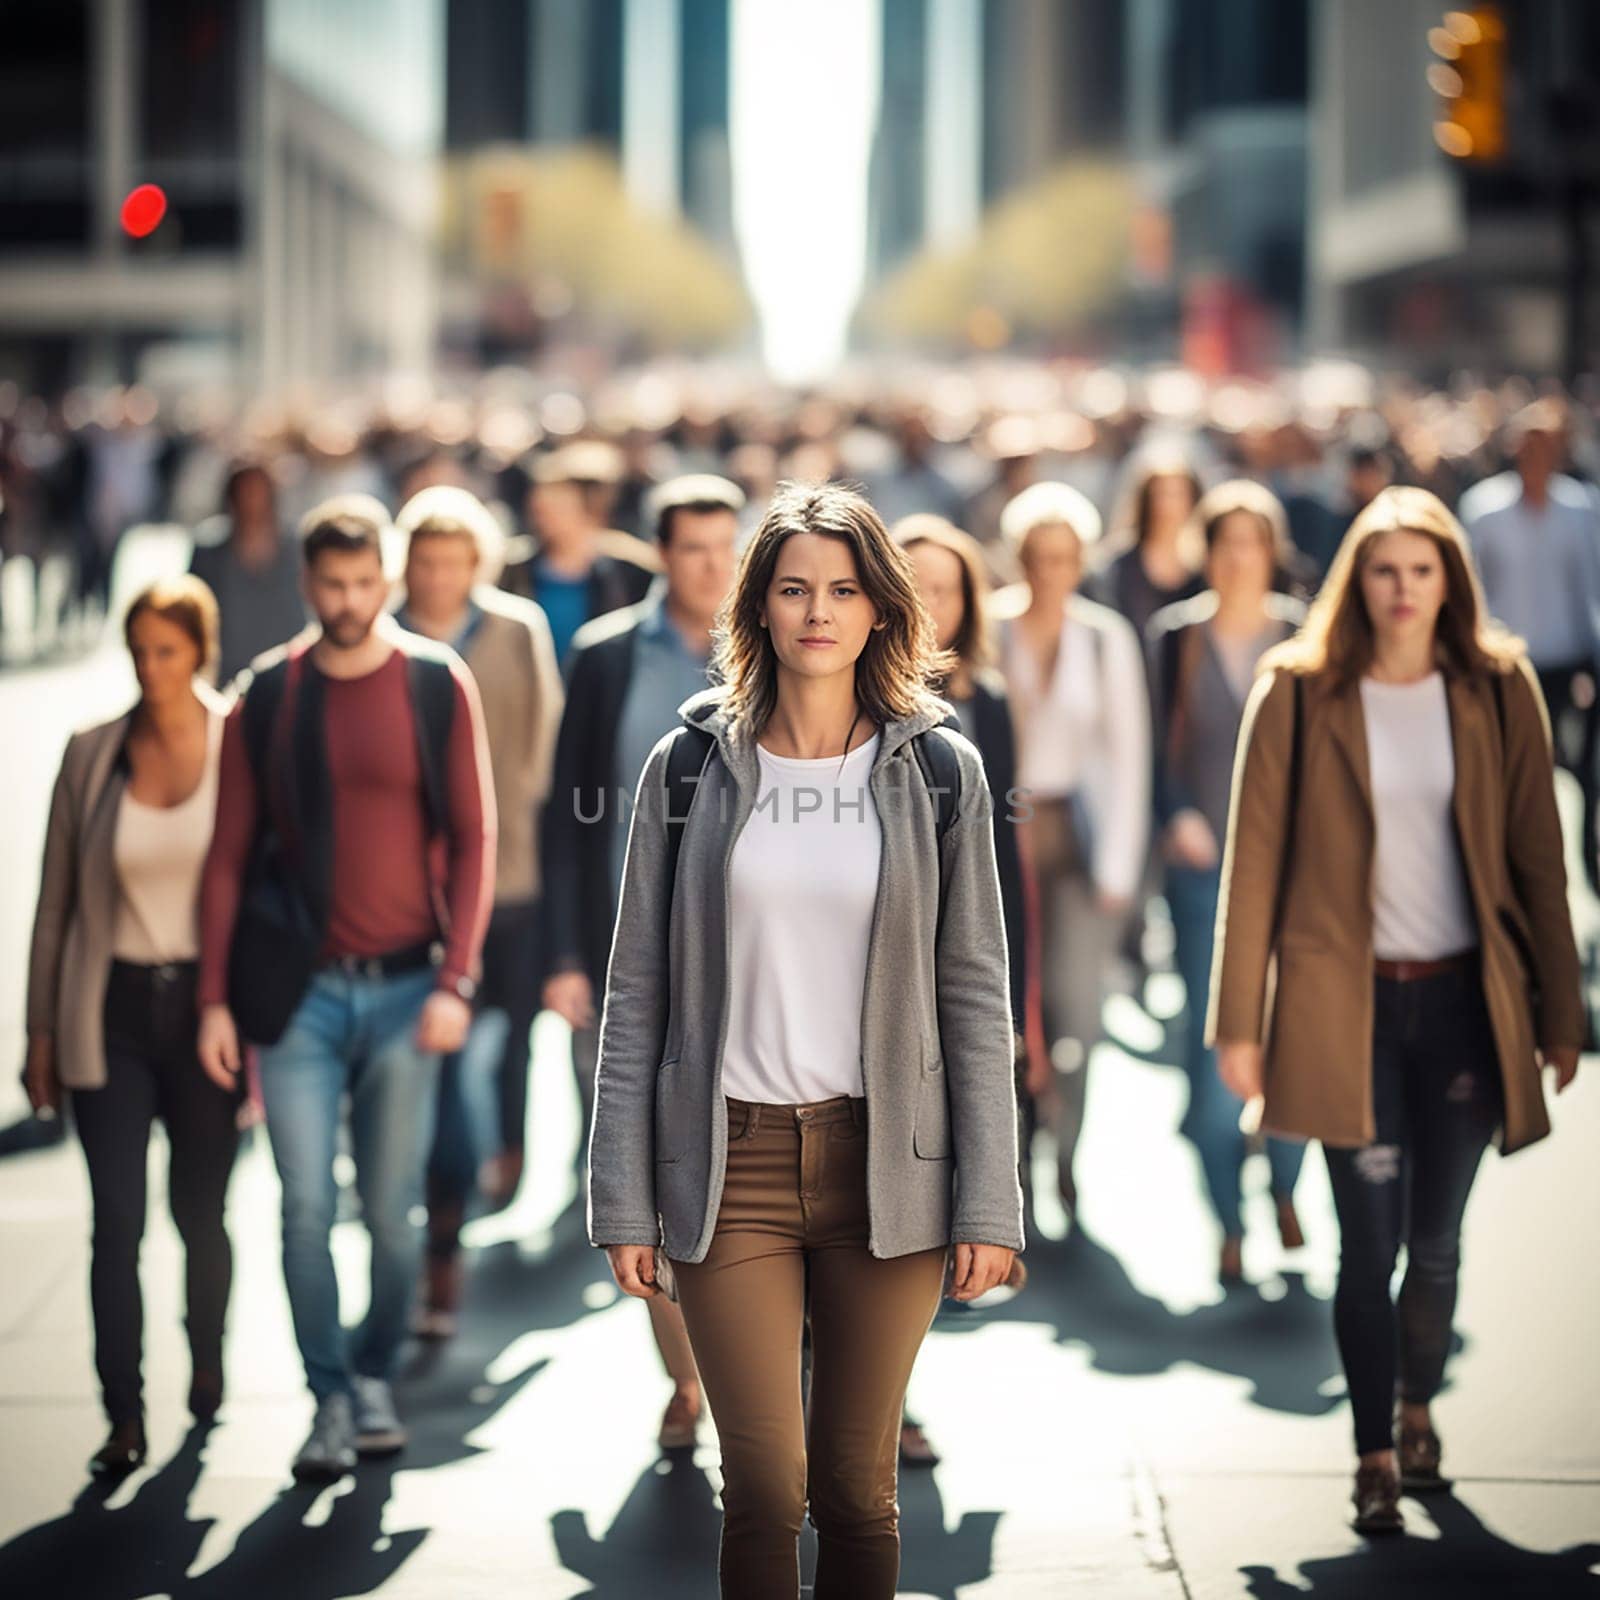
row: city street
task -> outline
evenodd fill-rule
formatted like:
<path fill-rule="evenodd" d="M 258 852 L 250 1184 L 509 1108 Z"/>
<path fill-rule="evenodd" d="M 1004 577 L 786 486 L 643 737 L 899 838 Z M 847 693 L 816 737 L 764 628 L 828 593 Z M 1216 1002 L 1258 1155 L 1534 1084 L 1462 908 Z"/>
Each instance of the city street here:
<path fill-rule="evenodd" d="M 1313 1154 L 1299 1190 L 1308 1248 L 1286 1257 L 1272 1229 L 1264 1172 L 1250 1172 L 1249 1290 L 1222 1298 L 1211 1280 L 1216 1248 L 1192 1152 L 1175 1134 L 1185 1092 L 1151 1013 L 1124 998 L 1109 1016 L 1115 1038 L 1096 1055 L 1080 1169 L 1081 1229 L 1029 1249 L 1030 1286 L 1005 1303 L 941 1315 L 919 1361 L 910 1398 L 944 1464 L 902 1476 L 903 1594 L 981 1600 L 1081 1594 L 1102 1597 L 1576 1596 L 1600 1589 L 1600 1064 L 1592 1061 L 1555 1110 L 1556 1137 L 1509 1162 L 1489 1156 L 1467 1221 L 1460 1355 L 1437 1413 L 1456 1494 L 1406 1505 L 1411 1537 L 1370 1547 L 1348 1529 L 1349 1431 L 1328 1306 L 1337 1248 L 1323 1165 Z M 410 1450 L 320 1494 L 292 1488 L 286 1468 L 309 1420 L 278 1267 L 277 1187 L 263 1138 L 249 1141 L 230 1191 L 236 1262 L 226 1408 L 210 1433 L 187 1432 L 179 1247 L 165 1207 L 164 1144 L 154 1145 L 145 1267 L 150 1466 L 109 1494 L 87 1486 L 83 1463 L 101 1440 L 87 1313 L 88 1187 L 75 1145 L 0 1160 L 0 1597 L 132 1600 L 145 1596 L 490 1600 L 498 1596 L 667 1600 L 715 1593 L 717 1449 L 709 1426 L 693 1459 L 661 1460 L 653 1440 L 666 1392 L 641 1307 L 618 1297 L 572 1206 L 576 1103 L 561 1024 L 544 1016 L 537 1032 L 529 1181 L 514 1212 L 473 1225 L 474 1272 L 461 1336 L 409 1368 L 400 1395 L 415 1432 Z M 9 772 L 0 792 L 0 1040 L 20 1064 L 26 947 L 49 782 L 68 728 L 117 709 L 130 684 L 119 650 L 0 678 Z M 341 1224 L 337 1249 L 354 1315 L 364 1247 L 359 1224 Z M 1156 1015 L 1174 1011 L 1173 979 L 1155 978 L 1145 998 Z M 23 1109 L 10 1065 L 0 1079 L 0 1122 Z M 1041 1219 L 1046 1233 L 1064 1232 L 1053 1207 Z"/>

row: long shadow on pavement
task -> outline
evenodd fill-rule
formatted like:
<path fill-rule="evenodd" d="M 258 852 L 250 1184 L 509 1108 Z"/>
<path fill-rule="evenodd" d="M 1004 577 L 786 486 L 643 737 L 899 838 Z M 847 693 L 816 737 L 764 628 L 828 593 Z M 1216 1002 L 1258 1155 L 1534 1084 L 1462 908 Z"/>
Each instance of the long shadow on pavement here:
<path fill-rule="evenodd" d="M 365 1462 L 316 1523 L 306 1521 L 318 1492 L 289 1484 L 245 1527 L 224 1559 L 192 1579 L 185 1577 L 214 1522 L 188 1517 L 188 1504 L 201 1475 L 206 1429 L 195 1427 L 174 1456 L 140 1484 L 127 1504 L 111 1508 L 116 1486 L 88 1485 L 63 1516 L 24 1532 L 0 1550 L 0 1594 L 8 1600 L 60 1600 L 64 1595 L 96 1600 L 138 1600 L 155 1593 L 177 1600 L 236 1600 L 240 1596 L 282 1596 L 300 1600 L 338 1600 L 379 1591 L 429 1536 L 426 1527 L 386 1533 L 382 1522 L 395 1475 L 447 1465 L 478 1453 L 465 1439 L 544 1368 L 535 1361 L 504 1385 L 485 1385 L 480 1364 L 451 1360 L 412 1375 L 401 1387 L 403 1409 L 411 1422 L 412 1440 L 404 1454 L 387 1461 Z"/>
<path fill-rule="evenodd" d="M 63 1596 L 94 1596 L 101 1600 L 125 1600 L 173 1591 L 196 1556 L 212 1524 L 209 1520 L 190 1520 L 187 1515 L 188 1502 L 201 1474 L 206 1429 L 198 1426 L 189 1432 L 179 1450 L 156 1472 L 147 1477 L 128 1504 L 111 1509 L 117 1486 L 93 1482 L 85 1486 L 64 1516 L 22 1532 L 0 1551 L 0 1593 L 12 1600 L 43 1600 Z"/>
<path fill-rule="evenodd" d="M 693 1600 L 701 1600 L 714 1588 L 721 1518 L 708 1477 L 683 1453 L 676 1453 L 644 1471 L 610 1527 L 597 1538 L 581 1510 L 565 1509 L 551 1517 L 552 1536 L 564 1567 L 590 1583 L 583 1600 Z M 942 1501 L 932 1473 L 904 1475 L 900 1492 L 903 1561 L 899 1589 L 945 1600 L 956 1600 L 961 1589 L 990 1575 L 999 1511 L 967 1513 L 954 1531 L 946 1528 Z M 815 1537 L 808 1525 L 800 1540 L 803 1583 L 809 1585 L 816 1565 Z"/>
<path fill-rule="evenodd" d="M 995 1320 L 1053 1324 L 1058 1342 L 1084 1344 L 1096 1370 L 1122 1376 L 1157 1375 L 1182 1362 L 1248 1380 L 1253 1402 L 1267 1409 L 1316 1417 L 1343 1403 L 1341 1395 L 1324 1393 L 1329 1378 L 1340 1373 L 1329 1304 L 1308 1292 L 1301 1274 L 1284 1273 L 1285 1294 L 1274 1302 L 1247 1290 L 1187 1313 L 1176 1313 L 1135 1286 L 1117 1257 L 1079 1227 L 1062 1242 L 1033 1240 L 1026 1255 L 1031 1277 L 1025 1291 L 993 1310 L 942 1312 L 937 1323 L 940 1333 L 957 1334 Z"/>
<path fill-rule="evenodd" d="M 1462 1501 L 1452 1496 L 1407 1503 L 1408 1516 L 1424 1505 L 1442 1536 L 1438 1539 L 1397 1538 L 1373 1543 L 1353 1554 L 1302 1563 L 1285 1577 L 1270 1567 L 1248 1566 L 1239 1569 L 1254 1600 L 1287 1600 L 1312 1595 L 1318 1600 L 1364 1600 L 1373 1595 L 1404 1595 L 1409 1600 L 1474 1600 L 1478 1597 L 1536 1597 L 1540 1600 L 1575 1600 L 1600 1594 L 1600 1579 L 1593 1570 L 1600 1557 L 1600 1543 L 1584 1544 L 1551 1554 L 1523 1550 L 1493 1533 Z"/>

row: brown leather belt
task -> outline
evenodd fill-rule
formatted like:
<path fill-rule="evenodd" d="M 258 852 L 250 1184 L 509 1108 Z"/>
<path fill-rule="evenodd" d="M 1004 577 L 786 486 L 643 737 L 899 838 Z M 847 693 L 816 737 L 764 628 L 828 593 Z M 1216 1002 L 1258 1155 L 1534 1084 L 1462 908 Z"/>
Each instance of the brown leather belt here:
<path fill-rule="evenodd" d="M 1374 970 L 1377 977 L 1391 981 L 1404 983 L 1447 974 L 1477 972 L 1481 954 L 1475 949 L 1440 959 L 1423 961 L 1401 960 L 1375 960 Z"/>

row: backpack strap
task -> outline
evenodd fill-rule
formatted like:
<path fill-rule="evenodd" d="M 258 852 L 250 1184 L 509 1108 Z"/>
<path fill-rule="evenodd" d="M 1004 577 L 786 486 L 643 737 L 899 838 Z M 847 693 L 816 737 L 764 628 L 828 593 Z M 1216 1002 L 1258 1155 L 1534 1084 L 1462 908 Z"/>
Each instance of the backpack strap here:
<path fill-rule="evenodd" d="M 447 787 L 448 754 L 456 707 L 454 675 L 445 659 L 429 654 L 407 653 L 407 675 L 418 740 L 425 807 L 430 836 L 440 834 L 448 828 L 449 814 Z"/>
<path fill-rule="evenodd" d="M 955 822 L 959 806 L 961 777 L 959 758 L 950 743 L 938 735 L 938 728 L 914 736 L 910 742 L 924 781 L 935 802 L 938 839 L 942 842 Z M 959 722 L 952 718 L 939 725 L 959 731 Z"/>
<path fill-rule="evenodd" d="M 703 728 L 686 724 L 676 729 L 668 750 L 666 775 L 668 868 L 667 875 L 669 904 L 684 829 L 694 798 L 715 746 L 715 737 Z"/>
<path fill-rule="evenodd" d="M 287 695 L 291 665 L 290 659 L 285 657 L 251 676 L 244 686 L 241 710 L 241 730 L 258 794 L 259 809 L 265 816 L 268 800 L 268 776 L 272 767 L 279 722 Z"/>

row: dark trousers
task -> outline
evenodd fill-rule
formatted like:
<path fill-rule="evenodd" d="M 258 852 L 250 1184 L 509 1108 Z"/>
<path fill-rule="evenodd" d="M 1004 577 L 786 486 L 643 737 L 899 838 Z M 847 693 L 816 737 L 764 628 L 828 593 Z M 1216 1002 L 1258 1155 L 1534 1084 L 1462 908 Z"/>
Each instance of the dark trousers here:
<path fill-rule="evenodd" d="M 1373 1086 L 1376 1139 L 1365 1148 L 1325 1150 L 1341 1235 L 1341 1260 L 1334 1307 L 1336 1334 L 1351 1396 L 1357 1453 L 1391 1448 L 1395 1399 L 1427 1404 L 1441 1388 L 1456 1305 L 1462 1219 L 1480 1159 L 1502 1117 L 1502 1088 L 1489 1016 L 1477 973 L 1450 973 L 1404 983 L 1375 979 Z M 1396 1306 L 1389 1289 L 1400 1245 L 1407 1247 L 1406 1269 Z"/>
<path fill-rule="evenodd" d="M 471 1034 L 464 1049 L 442 1060 L 436 1123 L 427 1172 L 431 1252 L 447 1258 L 459 1249 L 459 1230 L 476 1191 L 482 1162 L 506 1148 L 522 1148 L 526 1110 L 531 1028 L 537 1011 L 539 932 L 539 907 L 535 903 L 495 908 L 482 951 L 483 980 Z"/>
<path fill-rule="evenodd" d="M 237 1147 L 236 1098 L 207 1079 L 196 1057 L 195 965 L 144 967 L 115 961 L 110 972 L 104 1015 L 107 1079 L 102 1089 L 72 1092 L 74 1115 L 87 1161 L 93 1200 L 91 1290 L 96 1362 L 106 1413 L 114 1425 L 142 1418 L 142 1302 L 138 1263 L 146 1217 L 147 1150 L 152 1120 L 159 1115 L 166 1127 L 170 1152 L 167 1198 L 186 1251 L 186 1322 L 194 1369 L 221 1374 L 224 1320 L 231 1282 L 231 1250 L 224 1222 L 225 1195 Z"/>
<path fill-rule="evenodd" d="M 483 950 L 483 1005 L 502 1008 L 511 1021 L 499 1073 L 502 1145 L 509 1150 L 523 1150 L 527 1112 L 531 1028 L 539 1010 L 542 975 L 541 903 L 496 907 Z"/>
<path fill-rule="evenodd" d="M 1537 675 L 1551 720 L 1555 759 L 1579 780 L 1583 803 L 1583 862 L 1591 887 L 1600 886 L 1600 779 L 1597 773 L 1597 760 L 1600 756 L 1600 675 L 1594 662 L 1582 661 L 1568 665 L 1540 667 Z M 1595 686 L 1587 707 L 1579 707 L 1575 702 L 1574 690 L 1577 680 L 1586 676 Z"/>

